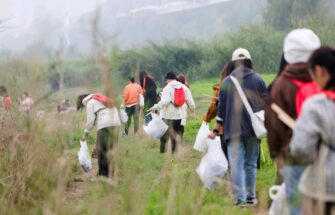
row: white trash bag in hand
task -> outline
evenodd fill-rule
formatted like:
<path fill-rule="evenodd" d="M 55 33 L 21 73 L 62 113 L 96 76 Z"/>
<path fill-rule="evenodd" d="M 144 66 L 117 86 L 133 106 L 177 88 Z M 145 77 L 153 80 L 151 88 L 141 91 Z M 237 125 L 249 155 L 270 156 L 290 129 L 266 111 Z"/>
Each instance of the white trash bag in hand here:
<path fill-rule="evenodd" d="M 205 122 L 203 122 L 200 128 L 196 137 L 195 143 L 193 147 L 195 150 L 205 153 L 207 149 L 207 142 L 208 136 L 210 133 L 209 124 Z"/>
<path fill-rule="evenodd" d="M 227 173 L 228 167 L 228 163 L 226 158 L 222 150 L 221 145 L 220 138 L 216 137 L 214 140 L 207 138 L 208 149 L 207 153 L 203 156 L 199 165 L 196 170 L 196 171 L 200 178 L 206 188 L 210 189 L 214 188 L 215 181 L 216 181 L 222 177 Z"/>
<path fill-rule="evenodd" d="M 269 195 L 272 200 L 273 200 L 271 206 L 269 210 L 269 215 L 283 215 L 290 214 L 289 209 L 288 202 L 287 204 L 286 198 L 285 183 L 284 183 L 280 185 L 275 185 L 270 188 L 269 191 Z"/>
<path fill-rule="evenodd" d="M 151 113 L 152 119 L 148 124 L 143 126 L 143 128 L 146 134 L 150 137 L 157 140 L 161 138 L 167 131 L 168 129 L 168 125 L 162 120 L 161 116 L 158 115 L 154 113 Z"/>
<path fill-rule="evenodd" d="M 78 159 L 80 164 L 84 170 L 85 172 L 89 172 L 92 168 L 91 156 L 90 155 L 86 141 L 80 140 L 80 149 L 78 153 Z"/>
<path fill-rule="evenodd" d="M 120 119 L 123 124 L 127 123 L 128 119 L 128 116 L 125 110 L 125 108 L 122 104 L 120 107 Z"/>

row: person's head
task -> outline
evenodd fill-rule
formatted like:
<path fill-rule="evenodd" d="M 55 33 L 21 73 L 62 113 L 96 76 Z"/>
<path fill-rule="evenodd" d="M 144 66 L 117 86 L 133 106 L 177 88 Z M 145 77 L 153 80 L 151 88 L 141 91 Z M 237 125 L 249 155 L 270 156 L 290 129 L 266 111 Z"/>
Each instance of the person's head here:
<path fill-rule="evenodd" d="M 321 45 L 320 39 L 318 37 L 314 32 L 309 29 L 303 28 L 299 28 L 301 29 L 296 29 L 292 31 L 288 34 L 284 40 L 284 45 L 283 49 L 284 53 L 284 57 L 287 63 L 290 64 L 302 63 L 306 63 L 313 52 L 314 50 L 318 49 Z"/>
<path fill-rule="evenodd" d="M 335 90 L 335 50 L 334 48 L 326 47 L 322 47 L 313 52 L 308 62 L 309 64 L 311 74 L 312 78 L 316 81 L 321 88 L 325 90 Z"/>
<path fill-rule="evenodd" d="M 128 79 L 131 83 L 135 83 L 135 78 L 133 77 L 129 77 Z"/>
<path fill-rule="evenodd" d="M 77 105 L 76 103 L 77 109 L 77 111 L 82 110 L 84 107 L 83 103 L 83 99 L 89 95 L 90 94 L 81 94 L 83 95 L 79 95 L 77 99 Z"/>
<path fill-rule="evenodd" d="M 142 81 L 147 75 L 148 77 L 148 72 L 145 70 L 141 70 L 139 74 L 140 81 Z"/>
<path fill-rule="evenodd" d="M 169 82 L 173 80 L 176 80 L 177 78 L 175 73 L 173 72 L 168 72 L 165 77 L 165 79 L 168 83 Z"/>
<path fill-rule="evenodd" d="M 252 60 L 251 56 L 248 50 L 247 50 L 243 48 L 238 48 L 233 52 L 231 60 L 234 68 L 241 66 L 245 67 L 246 68 L 253 69 Z"/>
<path fill-rule="evenodd" d="M 24 99 L 29 97 L 29 96 L 28 92 L 24 92 L 22 95 L 23 100 Z"/>
<path fill-rule="evenodd" d="M 7 90 L 5 86 L 0 86 L 0 96 L 7 96 Z"/>
<path fill-rule="evenodd" d="M 182 84 L 186 84 L 187 80 L 186 82 L 186 78 L 185 75 L 181 74 L 180 73 L 177 77 L 177 81 L 181 82 Z"/>
<path fill-rule="evenodd" d="M 235 69 L 234 64 L 231 60 L 229 63 L 225 64 L 223 68 L 220 73 L 220 80 L 221 82 L 232 73 L 233 70 Z"/>

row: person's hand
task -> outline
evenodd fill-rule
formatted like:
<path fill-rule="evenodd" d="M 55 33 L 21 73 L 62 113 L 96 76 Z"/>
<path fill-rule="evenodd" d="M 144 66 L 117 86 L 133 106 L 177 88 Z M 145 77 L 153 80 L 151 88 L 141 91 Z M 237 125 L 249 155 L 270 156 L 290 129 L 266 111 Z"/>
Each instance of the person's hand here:
<path fill-rule="evenodd" d="M 208 136 L 209 139 L 215 139 L 217 135 L 215 132 L 210 132 Z"/>

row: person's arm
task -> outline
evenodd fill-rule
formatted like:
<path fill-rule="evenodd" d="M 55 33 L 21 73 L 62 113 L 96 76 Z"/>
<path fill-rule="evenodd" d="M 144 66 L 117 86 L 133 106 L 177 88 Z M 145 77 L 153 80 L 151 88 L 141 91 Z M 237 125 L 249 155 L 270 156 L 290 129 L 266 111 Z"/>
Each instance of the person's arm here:
<path fill-rule="evenodd" d="M 219 93 L 218 104 L 217 110 L 216 125 L 212 132 L 210 133 L 209 138 L 210 138 L 214 139 L 217 135 L 221 135 L 224 125 L 224 115 L 226 111 L 227 89 L 226 91 L 227 85 L 230 79 L 225 79 L 222 83 Z"/>
<path fill-rule="evenodd" d="M 187 87 L 185 88 L 184 88 L 186 96 L 186 101 L 189 108 L 192 112 L 194 112 L 196 107 L 195 104 L 195 103 L 192 96 L 191 92 Z"/>
<path fill-rule="evenodd" d="M 93 103 L 89 101 L 87 104 L 86 109 L 86 126 L 85 133 L 87 133 L 87 134 L 94 128 L 94 124 L 96 119 L 96 114 L 94 112 L 94 105 Z"/>
<path fill-rule="evenodd" d="M 208 110 L 206 114 L 204 115 L 203 120 L 208 123 L 217 116 L 217 111 L 218 99 L 219 89 L 214 87 L 213 89 L 214 91 L 214 95 L 208 108 Z"/>
<path fill-rule="evenodd" d="M 128 98 L 129 98 L 129 94 L 128 89 L 129 88 L 125 87 L 123 93 L 123 104 L 125 105 Z"/>
<path fill-rule="evenodd" d="M 163 107 L 167 106 L 171 103 L 170 88 L 171 88 L 170 86 L 166 86 L 166 88 L 165 86 L 162 92 L 161 100 L 159 102 L 149 109 L 151 111 L 161 110 Z"/>
<path fill-rule="evenodd" d="M 312 161 L 316 153 L 319 141 L 320 141 L 320 135 L 322 132 L 322 126 L 317 123 L 324 123 L 320 116 L 316 110 L 316 108 L 321 108 L 314 105 L 313 101 L 306 101 L 306 103 L 304 104 L 302 113 L 296 122 L 296 127 L 293 134 L 290 146 L 290 152 L 293 156 L 302 158 L 308 162 Z"/>

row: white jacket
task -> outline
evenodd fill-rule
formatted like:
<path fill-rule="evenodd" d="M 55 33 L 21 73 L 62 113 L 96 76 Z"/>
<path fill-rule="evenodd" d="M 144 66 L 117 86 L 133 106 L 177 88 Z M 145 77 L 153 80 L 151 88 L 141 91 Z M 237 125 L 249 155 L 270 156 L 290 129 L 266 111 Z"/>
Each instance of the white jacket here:
<path fill-rule="evenodd" d="M 161 97 L 161 101 L 153 106 L 150 110 L 158 110 L 162 111 L 162 118 L 166 119 L 177 120 L 181 119 L 182 121 L 182 125 L 186 124 L 187 113 L 187 109 L 190 108 L 193 112 L 195 109 L 195 104 L 193 98 L 189 89 L 183 84 L 175 80 L 173 80 L 164 87 L 162 93 Z M 186 101 L 183 106 L 179 107 L 177 107 L 173 104 L 174 96 L 174 89 L 180 89 L 181 87 L 184 89 L 185 93 L 185 99 Z"/>
<path fill-rule="evenodd" d="M 91 94 L 83 99 L 83 103 L 86 107 L 87 114 L 86 131 L 89 131 L 88 132 L 92 130 L 95 125 L 97 129 L 98 130 L 113 126 L 120 126 L 121 124 L 118 111 L 117 108 L 113 107 L 112 108 L 108 108 L 104 105 L 98 101 L 91 98 L 92 96 Z"/>

